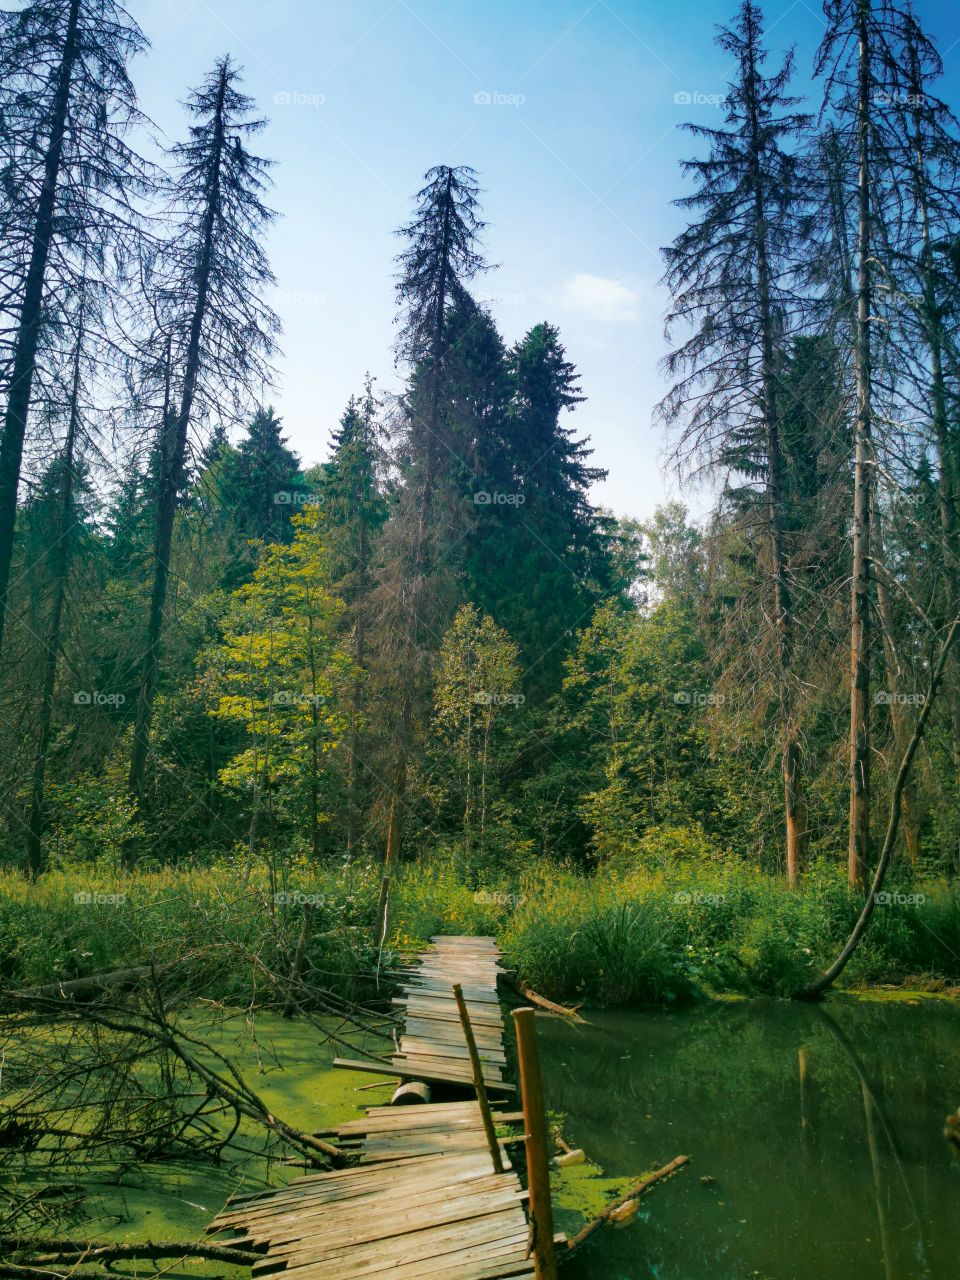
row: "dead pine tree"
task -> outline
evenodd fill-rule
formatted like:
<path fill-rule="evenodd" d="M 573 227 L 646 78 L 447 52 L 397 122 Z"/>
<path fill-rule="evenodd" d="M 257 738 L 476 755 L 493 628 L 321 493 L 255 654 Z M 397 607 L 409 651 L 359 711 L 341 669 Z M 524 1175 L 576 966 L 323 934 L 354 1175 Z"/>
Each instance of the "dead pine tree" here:
<path fill-rule="evenodd" d="M 897 164 L 905 140 L 901 113 L 886 108 L 908 93 L 908 62 L 903 52 L 908 12 L 889 0 L 826 0 L 827 29 L 817 55 L 816 74 L 824 79 L 824 111 L 836 156 L 836 172 L 843 189 L 830 195 L 830 206 L 820 216 L 835 226 L 838 204 L 841 218 L 849 224 L 843 236 L 850 248 L 850 276 L 834 301 L 852 351 L 854 398 L 852 457 L 853 497 L 851 527 L 850 662 L 848 878 L 851 888 L 864 888 L 871 863 L 871 695 L 873 580 L 872 515 L 879 449 L 883 442 L 876 439 L 880 391 L 889 387 L 889 379 L 878 377 L 879 315 L 905 235 L 905 202 L 900 198 Z"/>
<path fill-rule="evenodd" d="M 794 110 L 799 100 L 785 93 L 794 66 L 791 54 L 774 74 L 765 75 L 762 21 L 758 6 L 746 0 L 732 28 L 722 30 L 716 43 L 735 60 L 736 74 L 728 89 L 724 127 L 684 126 L 709 147 L 705 158 L 686 161 L 683 169 L 697 180 L 697 191 L 675 203 L 700 214 L 665 251 L 667 285 L 674 300 L 667 321 L 668 338 L 677 325 L 695 325 L 694 333 L 667 357 L 664 369 L 676 382 L 657 412 L 668 426 L 684 421 L 676 455 L 683 465 L 718 474 L 732 474 L 744 482 L 731 496 L 741 518 L 753 529 L 760 528 L 767 547 L 769 614 L 773 624 L 784 805 L 785 860 L 788 882 L 795 885 L 804 854 L 807 832 L 800 743 L 792 673 L 796 633 L 786 536 L 783 431 L 778 376 L 790 332 L 797 327 L 801 301 L 795 288 L 803 212 L 800 163 L 787 143 L 808 128 L 809 117 Z"/>
<path fill-rule="evenodd" d="M 248 151 L 246 142 L 265 127 L 265 121 L 251 117 L 254 103 L 239 90 L 240 72 L 224 57 L 186 103 L 193 120 L 188 141 L 174 145 L 172 158 L 175 168 L 171 233 L 150 265 L 147 282 L 157 323 L 153 338 L 160 353 L 154 363 L 154 384 L 162 390 L 158 432 L 153 578 L 136 705 L 128 785 L 135 799 L 143 795 L 168 598 L 177 506 L 186 480 L 191 431 L 215 412 L 221 418 L 249 406 L 269 381 L 280 323 L 261 295 L 275 281 L 260 241 L 275 215 L 263 202 L 270 162 Z"/>
<path fill-rule="evenodd" d="M 0 163 L 4 176 L 0 216 L 4 288 L 0 311 L 0 375 L 5 391 L 0 449 L 0 650 L 3 644 L 21 473 L 38 364 L 42 360 L 48 328 L 55 327 L 76 290 L 79 263 L 87 249 L 96 258 L 124 254 L 134 249 L 142 228 L 132 201 L 152 180 L 151 170 L 124 140 L 129 129 L 141 120 L 126 64 L 147 45 L 144 37 L 125 9 L 113 0 L 91 5 L 78 0 L 36 0 L 17 10 L 0 13 Z"/>

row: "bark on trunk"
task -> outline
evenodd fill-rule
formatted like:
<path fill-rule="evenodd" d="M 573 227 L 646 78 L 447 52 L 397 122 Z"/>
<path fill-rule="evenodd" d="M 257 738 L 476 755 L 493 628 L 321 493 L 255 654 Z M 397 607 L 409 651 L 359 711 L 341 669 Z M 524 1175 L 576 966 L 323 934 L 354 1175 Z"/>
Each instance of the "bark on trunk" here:
<path fill-rule="evenodd" d="M 84 333 L 82 306 L 74 354 L 68 428 L 63 450 L 60 501 L 52 555 L 53 600 L 44 643 L 44 670 L 41 694 L 40 722 L 33 769 L 27 843 L 28 869 L 32 878 L 38 876 L 44 868 L 43 844 L 46 772 L 54 719 L 54 701 L 59 661 L 62 623 L 70 563 L 70 526 L 73 501 L 76 442 L 79 422 L 80 371 Z"/>
<path fill-rule="evenodd" d="M 851 581 L 851 665 L 849 758 L 850 793 L 848 857 L 848 880 L 851 887 L 863 888 L 870 868 L 870 627 L 872 447 L 872 371 L 870 321 L 872 294 L 871 268 L 869 140 L 870 85 L 869 0 L 859 0 L 859 73 L 857 115 L 859 167 L 857 253 L 857 304 L 854 345 L 856 365 L 856 416 L 855 420 L 853 546 Z"/>

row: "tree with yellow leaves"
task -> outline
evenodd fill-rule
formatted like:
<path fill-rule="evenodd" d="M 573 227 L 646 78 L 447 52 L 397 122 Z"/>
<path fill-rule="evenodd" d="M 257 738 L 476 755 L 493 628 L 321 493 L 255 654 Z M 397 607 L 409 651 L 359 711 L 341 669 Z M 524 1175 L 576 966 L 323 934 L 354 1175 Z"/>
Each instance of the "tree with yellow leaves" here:
<path fill-rule="evenodd" d="M 322 829 L 329 819 L 322 802 L 338 790 L 338 771 L 334 760 L 349 723 L 340 703 L 355 676 L 351 659 L 337 643 L 337 621 L 344 606 L 332 592 L 320 507 L 310 506 L 293 518 L 294 536 L 291 545 L 263 544 L 253 580 L 234 593 L 226 618 L 222 641 L 209 652 L 205 678 L 212 701 L 210 715 L 246 726 L 248 745 L 219 772 L 222 784 L 251 795 L 249 841 L 251 858 L 255 853 L 264 814 L 271 834 L 279 811 L 297 826 L 306 819 L 313 856 L 320 854 Z"/>

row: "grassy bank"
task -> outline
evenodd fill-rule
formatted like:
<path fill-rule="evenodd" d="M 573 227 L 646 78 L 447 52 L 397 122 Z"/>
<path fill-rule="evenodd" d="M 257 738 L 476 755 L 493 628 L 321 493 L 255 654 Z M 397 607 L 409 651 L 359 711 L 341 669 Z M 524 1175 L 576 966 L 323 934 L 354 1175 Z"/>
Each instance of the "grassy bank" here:
<path fill-rule="evenodd" d="M 0 874 L 0 981 L 5 985 L 30 985 L 189 956 L 195 991 L 227 1002 L 254 999 L 271 972 L 283 972 L 296 946 L 305 904 L 315 911 L 309 958 L 314 981 L 355 997 L 373 993 L 377 967 L 438 932 L 494 933 L 522 978 L 549 998 L 608 1006 L 669 1003 L 701 992 L 786 995 L 828 962 L 849 931 L 861 905 L 832 868 L 810 871 L 800 891 L 788 892 L 780 881 L 741 866 L 720 863 L 708 869 L 651 871 L 591 876 L 540 866 L 517 879 L 476 886 L 464 882 L 451 865 L 407 866 L 398 877 L 391 896 L 389 944 L 380 958 L 371 941 L 380 875 L 378 867 L 291 868 L 280 878 L 258 869 L 245 881 L 232 867 L 109 875 L 51 872 L 32 885 L 15 873 Z M 951 983 L 960 981 L 960 896 L 954 886 L 938 881 L 892 885 L 846 975 L 846 983 L 878 983 L 919 976 Z"/>

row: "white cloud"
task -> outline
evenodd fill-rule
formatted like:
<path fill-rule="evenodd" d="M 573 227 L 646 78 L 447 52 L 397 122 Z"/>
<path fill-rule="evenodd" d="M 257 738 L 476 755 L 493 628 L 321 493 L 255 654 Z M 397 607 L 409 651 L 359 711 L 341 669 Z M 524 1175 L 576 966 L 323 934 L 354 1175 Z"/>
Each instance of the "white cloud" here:
<path fill-rule="evenodd" d="M 563 285 L 559 300 L 564 305 L 599 320 L 612 323 L 630 323 L 638 318 L 639 294 L 616 280 L 587 273 L 579 273 L 570 277 Z"/>

